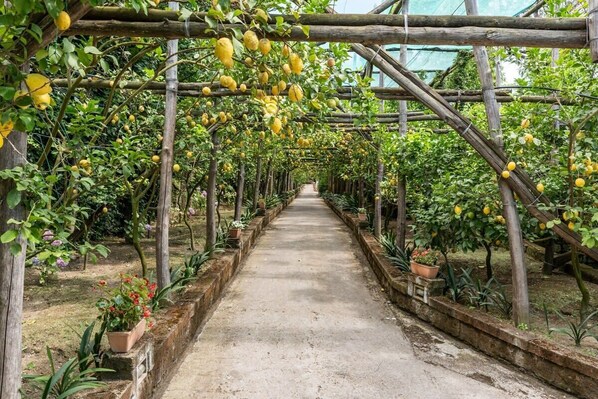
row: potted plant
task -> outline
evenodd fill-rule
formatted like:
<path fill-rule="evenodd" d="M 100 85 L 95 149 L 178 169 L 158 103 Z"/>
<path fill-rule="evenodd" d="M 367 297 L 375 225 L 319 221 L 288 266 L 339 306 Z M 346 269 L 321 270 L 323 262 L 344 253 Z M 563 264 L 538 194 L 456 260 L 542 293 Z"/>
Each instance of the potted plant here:
<path fill-rule="evenodd" d="M 240 221 L 232 221 L 229 227 L 229 233 L 228 231 L 229 238 L 235 239 L 239 239 L 240 238 L 242 229 L 246 226 Z"/>
<path fill-rule="evenodd" d="M 260 197 L 258 201 L 258 209 L 263 210 L 267 209 L 266 208 L 266 204 L 265 201 L 263 197 Z"/>
<path fill-rule="evenodd" d="M 357 211 L 358 217 L 360 222 L 364 222 L 367 221 L 367 212 L 365 208 L 358 208 Z"/>
<path fill-rule="evenodd" d="M 411 272 L 422 277 L 430 279 L 434 279 L 437 275 L 439 270 L 439 266 L 437 264 L 439 257 L 438 252 L 430 249 L 425 249 L 417 248 L 413 250 L 411 256 L 411 260 L 410 264 Z"/>
<path fill-rule="evenodd" d="M 120 353 L 128 352 L 133 346 L 144 334 L 147 326 L 146 320 L 151 317 L 151 303 L 155 293 L 157 285 L 144 278 L 120 273 L 121 280 L 118 287 L 111 289 L 107 287 L 106 281 L 100 280 L 97 287 L 105 293 L 95 304 L 100 313 L 98 318 L 105 326 L 110 347 L 113 352 Z M 148 323 L 150 329 L 153 323 Z"/>

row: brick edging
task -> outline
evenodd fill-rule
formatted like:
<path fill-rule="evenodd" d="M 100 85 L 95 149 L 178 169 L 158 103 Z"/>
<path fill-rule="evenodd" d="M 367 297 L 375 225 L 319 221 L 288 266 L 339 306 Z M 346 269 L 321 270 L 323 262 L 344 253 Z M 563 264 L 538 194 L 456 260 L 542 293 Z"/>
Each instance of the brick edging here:
<path fill-rule="evenodd" d="M 525 371 L 558 388 L 576 395 L 581 398 L 594 399 L 598 397 L 598 359 L 581 354 L 565 347 L 540 338 L 490 316 L 451 301 L 444 296 L 433 296 L 425 303 L 408 295 L 407 275 L 394 267 L 384 255 L 383 249 L 372 234 L 359 228 L 359 221 L 357 217 L 339 210 L 329 201 L 324 201 L 350 229 L 359 243 L 372 269 L 391 300 L 401 308 L 413 314 L 437 328 L 494 357 L 499 358 L 525 370 Z"/>

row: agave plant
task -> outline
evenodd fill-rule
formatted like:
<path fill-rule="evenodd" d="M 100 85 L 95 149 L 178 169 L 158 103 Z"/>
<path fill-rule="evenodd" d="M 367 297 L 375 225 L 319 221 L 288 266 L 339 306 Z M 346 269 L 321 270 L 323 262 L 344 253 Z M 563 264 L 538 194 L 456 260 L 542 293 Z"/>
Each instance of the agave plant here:
<path fill-rule="evenodd" d="M 596 325 L 589 326 L 589 322 L 594 316 L 598 314 L 598 309 L 588 315 L 579 323 L 577 323 L 567 320 L 560 312 L 556 311 L 556 313 L 559 317 L 559 318 L 567 323 L 567 327 L 555 328 L 549 328 L 549 334 L 555 332 L 564 334 L 568 336 L 574 340 L 576 346 L 581 346 L 581 341 L 586 338 L 590 337 L 598 340 L 598 334 L 596 334 L 591 331 Z"/>

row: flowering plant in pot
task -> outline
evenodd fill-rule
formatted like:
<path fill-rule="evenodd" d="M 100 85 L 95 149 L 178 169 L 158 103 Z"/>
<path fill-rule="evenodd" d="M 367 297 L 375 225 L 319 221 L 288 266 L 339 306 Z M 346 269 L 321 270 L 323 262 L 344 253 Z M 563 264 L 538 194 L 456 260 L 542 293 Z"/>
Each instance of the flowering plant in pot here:
<path fill-rule="evenodd" d="M 156 283 L 151 283 L 148 279 L 121 273 L 119 286 L 111 289 L 103 279 L 98 282 L 98 287 L 105 294 L 96 302 L 96 306 L 100 313 L 99 317 L 106 329 L 110 347 L 114 352 L 121 353 L 129 351 L 132 347 L 143 335 L 147 325 L 146 320 L 151 317 L 151 303 L 157 287 Z M 153 326 L 153 322 L 149 322 L 149 329 Z"/>
<path fill-rule="evenodd" d="M 364 208 L 358 208 L 357 211 L 358 216 L 359 220 L 360 221 L 362 222 L 367 220 L 367 210 Z"/>
<path fill-rule="evenodd" d="M 423 277 L 430 279 L 434 279 L 437 275 L 439 270 L 439 266 L 437 264 L 439 257 L 438 251 L 427 249 L 415 248 L 411 254 L 411 269 L 412 273 L 416 274 Z"/>
<path fill-rule="evenodd" d="M 240 221 L 232 221 L 229 227 L 229 237 L 235 239 L 239 239 L 241 234 L 242 229 L 245 227 L 244 223 Z"/>

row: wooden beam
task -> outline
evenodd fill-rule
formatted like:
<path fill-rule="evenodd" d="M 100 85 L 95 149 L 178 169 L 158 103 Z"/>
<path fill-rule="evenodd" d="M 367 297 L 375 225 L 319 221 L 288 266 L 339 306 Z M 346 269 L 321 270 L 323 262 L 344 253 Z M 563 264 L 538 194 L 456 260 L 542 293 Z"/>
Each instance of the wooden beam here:
<path fill-rule="evenodd" d="M 387 0 L 367 13 L 370 14 L 379 14 L 383 12 L 389 8 L 390 7 L 397 3 L 402 2 L 402 0 Z M 400 8 L 400 3 L 399 6 Z"/>
<path fill-rule="evenodd" d="M 477 27 L 482 28 L 500 28 L 540 30 L 561 30 L 586 31 L 586 18 L 527 18 L 500 16 L 466 16 L 452 15 L 448 16 L 428 15 L 408 15 L 408 27 L 443 28 Z M 337 26 L 352 27 L 378 25 L 405 27 L 405 21 L 403 15 L 383 14 L 338 14 L 299 14 L 298 19 L 293 15 L 270 14 L 270 23 L 275 24 L 277 18 L 281 18 L 286 22 L 293 25 L 298 24 L 313 26 Z M 180 21 L 180 14 L 176 12 L 149 8 L 147 16 L 139 13 L 130 8 L 112 7 L 96 7 L 85 15 L 84 21 L 140 22 L 139 23 Z M 195 13 L 189 19 L 189 23 L 198 22 L 205 23 L 205 13 Z"/>
<path fill-rule="evenodd" d="M 179 83 L 178 95 L 182 97 L 205 97 L 201 92 L 202 87 L 210 87 L 212 91 L 211 97 L 246 96 L 251 95 L 250 89 L 243 93 L 239 91 L 233 93 L 229 90 L 221 87 L 218 83 L 199 82 L 197 83 Z M 510 102 L 517 101 L 529 103 L 544 103 L 549 104 L 572 105 L 578 104 L 579 101 L 554 95 L 512 95 L 512 91 L 504 90 L 496 90 L 497 100 L 501 102 Z M 482 90 L 454 90 L 438 90 L 437 92 L 449 102 L 483 102 Z M 371 90 L 375 93 L 377 98 L 387 100 L 394 100 L 417 101 L 415 97 L 405 90 L 400 88 L 372 87 Z M 84 89 L 112 89 L 110 80 L 88 79 L 80 82 L 78 87 Z M 121 81 L 116 90 L 135 90 L 146 84 L 142 81 Z M 149 82 L 144 88 L 149 91 L 153 91 L 157 94 L 165 94 L 166 82 Z M 354 88 L 342 87 L 337 89 L 339 98 L 344 99 L 350 99 L 359 95 Z M 53 87 L 69 87 L 69 81 L 65 79 L 55 79 L 51 82 Z M 282 95 L 287 94 L 283 91 Z"/>
<path fill-rule="evenodd" d="M 263 35 L 273 41 L 336 42 L 343 43 L 384 44 L 394 44 L 398 42 L 409 44 L 444 45 L 467 45 L 560 48 L 585 48 L 587 44 L 586 30 L 544 30 L 501 28 L 459 27 L 408 27 L 408 33 L 404 26 L 373 25 L 361 26 L 343 26 L 311 25 L 308 36 L 300 27 L 294 26 L 282 35 L 273 31 Z M 206 23 L 170 21 L 154 22 L 94 21 L 88 20 L 74 23 L 65 34 L 72 35 L 143 37 L 163 37 L 169 39 L 194 38 L 213 38 L 229 34 L 234 28 L 244 32 L 247 28 L 241 24 L 220 24 L 216 33 Z"/>

